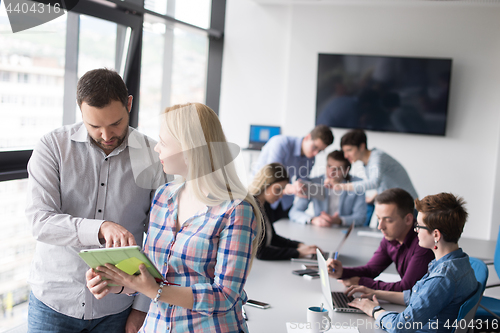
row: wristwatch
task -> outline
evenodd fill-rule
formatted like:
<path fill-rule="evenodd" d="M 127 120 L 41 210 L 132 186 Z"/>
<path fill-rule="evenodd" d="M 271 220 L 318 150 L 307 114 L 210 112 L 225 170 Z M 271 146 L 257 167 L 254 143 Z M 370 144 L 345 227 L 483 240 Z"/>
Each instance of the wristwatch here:
<path fill-rule="evenodd" d="M 372 317 L 374 318 L 375 313 L 381 310 L 385 310 L 379 305 L 377 306 L 375 306 L 372 311 Z"/>

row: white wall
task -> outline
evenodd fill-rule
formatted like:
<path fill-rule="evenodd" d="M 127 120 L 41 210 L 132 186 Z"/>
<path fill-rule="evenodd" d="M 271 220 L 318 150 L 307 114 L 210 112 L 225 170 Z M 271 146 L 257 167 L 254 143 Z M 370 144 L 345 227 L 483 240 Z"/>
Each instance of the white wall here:
<path fill-rule="evenodd" d="M 287 62 L 289 45 L 288 36 L 290 32 L 289 26 L 290 12 L 289 7 L 265 5 L 261 6 L 249 1 L 230 0 L 227 4 L 226 21 L 226 29 L 224 45 L 220 109 L 221 119 L 227 136 L 244 148 L 248 143 L 249 124 L 275 124 L 280 125 L 284 122 L 285 109 L 285 78 L 288 67 Z"/>
<path fill-rule="evenodd" d="M 500 5 L 477 5 L 443 2 L 391 4 L 386 3 L 306 5 L 262 5 L 249 0 L 229 0 L 227 5 L 220 116 L 228 138 L 244 147 L 247 143 L 249 123 L 281 125 L 285 134 L 298 136 L 306 134 L 314 125 L 316 91 L 317 53 L 351 53 L 453 58 L 453 65 L 447 137 L 368 132 L 369 146 L 381 148 L 400 161 L 408 171 L 420 197 L 444 191 L 462 195 L 468 203 L 469 219 L 463 236 L 482 239 L 495 239 L 500 221 L 500 209 L 493 204 L 500 199 L 500 174 L 498 170 L 500 146 L 500 94 L 496 93 L 500 84 Z M 346 130 L 334 129 L 335 142 L 328 150 L 338 149 L 340 138 Z M 318 164 L 323 164 L 324 155 L 319 157 Z"/>

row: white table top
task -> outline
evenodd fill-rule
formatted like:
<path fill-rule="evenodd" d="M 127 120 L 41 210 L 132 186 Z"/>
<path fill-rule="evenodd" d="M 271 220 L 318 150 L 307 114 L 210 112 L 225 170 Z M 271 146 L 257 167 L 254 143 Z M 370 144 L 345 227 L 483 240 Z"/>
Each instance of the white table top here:
<path fill-rule="evenodd" d="M 268 303 L 272 306 L 268 309 L 260 309 L 249 306 L 244 306 L 249 319 L 247 322 L 250 332 L 263 333 L 269 333 L 287 332 L 286 322 L 306 323 L 306 309 L 311 306 L 319 306 L 325 302 L 321 292 L 320 279 L 308 280 L 300 276 L 292 274 L 292 270 L 301 269 L 301 263 L 289 261 L 265 261 L 254 259 L 253 267 L 246 283 L 245 289 L 249 298 Z M 325 251 L 334 251 L 337 245 L 345 235 L 340 228 L 322 228 L 310 225 L 303 225 L 286 220 L 282 220 L 274 224 L 277 233 L 282 236 L 312 245 L 316 245 Z M 355 228 L 344 245 L 339 256 L 345 266 L 356 266 L 365 264 L 371 257 L 382 239 L 357 235 L 358 230 L 371 230 L 364 228 Z M 330 311 L 333 326 L 350 326 L 354 323 L 358 328 L 360 332 L 384 332 L 379 329 L 375 329 L 375 320 L 363 314 L 339 313 Z M 492 258 L 496 242 L 462 239 L 459 243 L 469 255 L 481 258 Z M 329 279 L 333 291 L 344 291 L 343 285 L 334 279 Z M 399 305 L 389 304 L 383 304 L 386 310 L 401 311 L 405 308 Z M 385 271 L 389 273 L 397 273 L 393 265 Z"/>

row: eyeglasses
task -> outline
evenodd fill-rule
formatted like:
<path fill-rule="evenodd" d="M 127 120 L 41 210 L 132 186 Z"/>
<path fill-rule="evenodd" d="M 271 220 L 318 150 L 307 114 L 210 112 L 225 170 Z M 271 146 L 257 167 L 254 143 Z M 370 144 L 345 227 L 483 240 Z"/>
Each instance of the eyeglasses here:
<path fill-rule="evenodd" d="M 431 231 L 431 229 L 425 226 L 418 225 L 416 222 L 414 225 L 414 231 L 417 232 L 418 232 L 418 229 L 424 229 L 428 231 Z"/>

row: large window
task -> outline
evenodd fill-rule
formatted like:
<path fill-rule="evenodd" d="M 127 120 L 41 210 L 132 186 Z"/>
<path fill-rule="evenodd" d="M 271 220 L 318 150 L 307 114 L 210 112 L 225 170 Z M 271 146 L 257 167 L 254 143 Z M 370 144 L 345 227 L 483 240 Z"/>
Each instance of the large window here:
<path fill-rule="evenodd" d="M 4 6 L 0 6 L 0 112 L 2 121 L 0 123 L 0 150 L 8 150 L 31 149 L 41 135 L 62 124 L 65 63 L 66 16 L 64 15 L 43 25 L 13 35 Z"/>
<path fill-rule="evenodd" d="M 159 132 L 157 117 L 166 106 L 190 102 L 205 102 L 206 78 L 208 55 L 208 37 L 206 33 L 195 31 L 174 25 L 164 20 L 145 14 L 143 38 L 141 76 L 140 107 L 138 130 L 156 139 Z"/>
<path fill-rule="evenodd" d="M 0 333 L 27 325 L 27 298 L 30 290 L 26 281 L 36 244 L 25 216 L 27 182 L 26 164 L 33 148 L 42 135 L 61 126 L 80 121 L 81 115 L 76 103 L 76 85 L 78 78 L 90 69 L 104 67 L 117 70 L 124 79 L 134 100 L 130 124 L 154 138 L 158 137 L 157 116 L 166 106 L 179 103 L 216 101 L 214 109 L 217 113 L 218 97 L 207 88 L 220 86 L 220 72 L 225 0 L 217 0 L 218 28 L 213 28 L 212 0 L 146 0 L 142 8 L 140 0 L 128 0 L 114 3 L 103 1 L 80 0 L 75 9 L 48 23 L 17 33 L 12 33 L 3 0 L 0 6 L 0 146 L 0 265 Z"/>
<path fill-rule="evenodd" d="M 173 17 L 178 20 L 203 28 L 210 28 L 210 21 L 212 1 L 210 0 L 145 0 L 145 8 L 161 14 L 166 14 Z"/>
<path fill-rule="evenodd" d="M 115 70 L 123 76 L 123 52 L 119 52 L 124 46 L 124 41 L 128 41 L 130 37 L 130 29 L 122 25 L 112 22 L 86 15 L 79 15 L 79 33 L 78 56 L 78 78 L 90 70 L 103 67 Z M 81 113 L 75 102 L 76 115 L 75 117 L 76 121 L 81 121 Z"/>
<path fill-rule="evenodd" d="M 24 212 L 26 199 L 27 179 L 0 182 L 0 231 L 0 251 L 1 255 L 0 260 L 0 332 L 17 326 L 24 321 L 27 315 L 27 301 L 29 293 L 29 288 L 26 282 L 36 243 L 31 234 Z"/>

